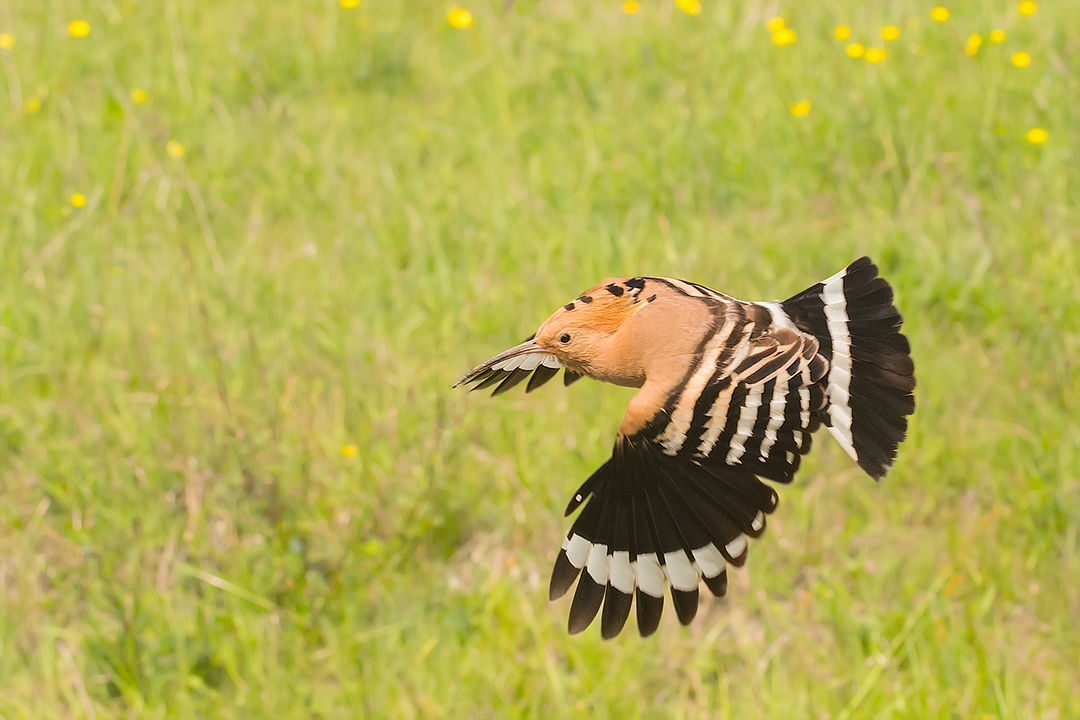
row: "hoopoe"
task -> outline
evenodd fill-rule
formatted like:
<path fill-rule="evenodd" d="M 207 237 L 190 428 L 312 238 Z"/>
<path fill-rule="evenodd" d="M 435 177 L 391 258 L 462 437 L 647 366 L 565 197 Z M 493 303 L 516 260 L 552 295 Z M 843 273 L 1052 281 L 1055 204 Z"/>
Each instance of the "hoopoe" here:
<path fill-rule="evenodd" d="M 526 391 L 531 392 L 563 369 L 566 386 L 584 376 L 640 390 L 632 398 L 617 434 L 612 457 L 585 481 L 569 502 L 567 516 L 586 503 L 563 542 L 550 579 L 549 599 L 561 598 L 578 580 L 567 625 L 573 635 L 589 627 L 602 605 L 601 634 L 605 640 L 620 634 L 636 597 L 637 626 L 642 636 L 651 635 L 659 625 L 667 585 L 680 623 L 689 624 L 696 614 L 700 579 L 717 598 L 727 594 L 727 565 L 742 567 L 747 560 L 748 538 L 759 538 L 778 502 L 777 492 L 760 479 L 789 483 L 810 446 L 812 433 L 824 424 L 842 447 L 872 478 L 881 479 L 891 466 L 914 409 L 914 367 L 890 286 L 866 256 L 833 276 L 782 302 L 744 302 L 689 281 L 654 277 L 626 277 L 606 279 L 552 314 L 531 338 L 476 367 L 457 382 L 502 393 L 529 378 Z"/>

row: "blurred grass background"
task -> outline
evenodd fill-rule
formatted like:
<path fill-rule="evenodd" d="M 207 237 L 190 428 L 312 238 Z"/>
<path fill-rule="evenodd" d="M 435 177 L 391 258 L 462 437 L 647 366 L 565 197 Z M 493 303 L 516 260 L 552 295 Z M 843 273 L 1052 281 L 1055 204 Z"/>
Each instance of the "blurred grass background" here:
<path fill-rule="evenodd" d="M 469 0 L 470 27 L 452 28 L 443 2 L 232 1 L 12 1 L 0 8 L 0 717 L 1042 717 L 1080 717 L 1080 170 L 1080 34 L 1071 3 L 1045 2 L 1029 17 L 1008 1 L 952 2 L 947 23 L 930 20 L 931 3 L 702 2 L 698 15 L 646 0 L 630 15 L 616 2 Z M 723 601 L 708 601 L 688 629 L 667 612 L 657 637 L 565 635 L 567 600 L 546 602 L 547 573 L 568 522 L 560 516 L 571 491 L 606 458 L 630 391 L 588 382 L 492 399 L 449 389 L 466 369 L 528 336 L 553 309 L 605 276 L 639 273 L 685 277 L 751 300 L 788 297 L 866 252 L 895 287 L 917 363 L 919 408 L 892 474 L 874 485 L 823 435 Z M 835 25 L 851 26 L 851 41 L 888 50 L 882 64 L 848 57 Z M 779 14 L 798 39 L 784 48 L 772 43 L 765 21 Z M 971 32 L 985 39 L 973 58 L 963 52 Z M 881 41 L 882 25 L 901 28 L 897 42 Z M 1044 145 L 1025 139 L 1033 126 L 1048 132 Z M 1020 50 L 1033 58 L 1023 70 L 1009 61 Z M 807 99 L 812 110 L 798 118 L 788 108 Z"/>

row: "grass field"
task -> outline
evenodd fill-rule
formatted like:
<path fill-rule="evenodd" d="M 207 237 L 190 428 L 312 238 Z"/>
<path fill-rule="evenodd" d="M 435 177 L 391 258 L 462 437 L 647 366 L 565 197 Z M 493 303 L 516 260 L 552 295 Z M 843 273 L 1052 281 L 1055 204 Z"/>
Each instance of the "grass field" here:
<path fill-rule="evenodd" d="M 1028 17 L 1012 2 L 951 2 L 946 23 L 931 20 L 932 3 L 709 2 L 695 16 L 658 0 L 627 15 L 619 2 L 469 0 L 471 27 L 452 28 L 444 2 L 229 0 L 0 2 L 0 718 L 267 717 L 1080 718 L 1080 33 L 1073 4 L 1046 0 Z M 603 277 L 628 273 L 681 276 L 751 300 L 787 297 L 867 253 L 895 287 L 916 362 L 918 411 L 891 475 L 875 485 L 823 434 L 723 601 L 708 601 L 691 627 L 680 627 L 669 607 L 656 637 L 566 635 L 568 600 L 547 603 L 547 575 L 569 521 L 560 516 L 572 491 L 607 456 L 630 391 L 590 382 L 492 398 L 449 388 L 468 368 L 528 336 L 551 311 Z M 765 22 L 779 13 L 798 39 L 776 46 Z M 847 57 L 851 41 L 888 50 L 882 63 Z M 973 57 L 963 51 L 971 32 L 984 38 Z M 899 40 L 882 42 L 883 25 L 899 27 Z M 849 41 L 833 38 L 837 23 L 852 27 Z"/>

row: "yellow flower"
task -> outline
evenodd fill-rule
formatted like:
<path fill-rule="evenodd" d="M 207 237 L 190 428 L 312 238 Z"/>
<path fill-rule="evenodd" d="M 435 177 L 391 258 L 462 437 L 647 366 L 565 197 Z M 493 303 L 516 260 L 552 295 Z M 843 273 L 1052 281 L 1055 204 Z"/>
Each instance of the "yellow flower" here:
<path fill-rule="evenodd" d="M 453 27 L 461 29 L 469 27 L 473 24 L 473 17 L 470 12 L 460 7 L 454 6 L 448 13 L 446 17 L 448 23 Z"/>
<path fill-rule="evenodd" d="M 70 201 L 71 205 L 77 208 L 83 208 L 87 203 L 87 198 L 83 194 L 76 192 L 71 196 Z"/>
<path fill-rule="evenodd" d="M 881 31 L 881 36 L 884 40 L 889 42 L 897 40 L 901 34 L 900 28 L 896 26 L 884 26 Z"/>
<path fill-rule="evenodd" d="M 766 22 L 766 26 L 770 32 L 775 32 L 784 27 L 784 21 L 782 17 L 778 16 L 773 16 Z"/>
<path fill-rule="evenodd" d="M 359 4 L 359 0 L 339 0 L 340 6 L 345 9 L 352 9 L 356 8 Z"/>
<path fill-rule="evenodd" d="M 146 91 L 140 88 L 135 88 L 130 91 L 130 96 L 133 101 L 138 104 L 146 101 L 148 97 Z"/>
<path fill-rule="evenodd" d="M 1026 52 L 1020 51 L 1014 53 L 1011 58 L 1011 61 L 1014 66 L 1018 68 L 1027 68 L 1031 63 L 1031 56 Z"/>
<path fill-rule="evenodd" d="M 1031 0 L 1025 0 L 1020 2 L 1018 7 L 1020 15 L 1027 17 L 1032 16 L 1037 11 L 1038 7 L 1036 3 Z"/>
<path fill-rule="evenodd" d="M 795 42 L 797 38 L 796 34 L 793 30 L 783 27 L 772 33 L 772 40 L 775 45 L 780 46 L 786 46 Z"/>
<path fill-rule="evenodd" d="M 870 63 L 878 63 L 883 62 L 886 58 L 886 52 L 885 48 L 873 48 L 867 48 L 865 54 L 865 60 Z"/>
<path fill-rule="evenodd" d="M 799 118 L 804 117 L 810 112 L 812 105 L 809 100 L 804 100 L 790 106 L 789 109 L 790 113 L 795 117 Z"/>
<path fill-rule="evenodd" d="M 1006 34 L 1003 30 L 999 29 L 995 29 L 989 34 L 989 38 L 990 42 L 997 44 L 1004 42 L 1006 38 Z"/>
<path fill-rule="evenodd" d="M 175 159 L 181 158 L 185 153 L 185 148 L 182 144 L 175 140 L 168 140 L 166 147 L 166 151 L 169 156 Z"/>
<path fill-rule="evenodd" d="M 70 23 L 68 27 L 69 34 L 73 37 L 78 38 L 85 38 L 90 32 L 90 26 L 86 21 L 80 20 L 75 20 Z"/>
<path fill-rule="evenodd" d="M 866 51 L 865 47 L 859 43 L 850 43 L 846 49 L 846 53 L 849 57 L 857 59 L 862 57 L 865 55 Z"/>
<path fill-rule="evenodd" d="M 702 6 L 699 0 L 676 0 L 676 6 L 685 13 L 689 15 L 696 15 L 700 14 L 702 10 Z"/>
<path fill-rule="evenodd" d="M 970 57 L 974 57 L 977 53 L 982 43 L 982 36 L 976 33 L 972 33 L 968 38 L 965 48 L 965 54 Z"/>
<path fill-rule="evenodd" d="M 15 37 L 8 33 L 0 33 L 0 49 L 9 50 L 14 46 L 15 42 Z"/>
<path fill-rule="evenodd" d="M 909 46 L 909 51 L 916 55 L 922 55 L 925 53 L 925 49 L 922 45 L 915 43 L 911 43 Z"/>
<path fill-rule="evenodd" d="M 946 7 L 938 6 L 931 10 L 931 18 L 937 22 L 942 23 L 948 20 L 950 16 L 950 12 Z"/>
<path fill-rule="evenodd" d="M 1044 143 L 1048 140 L 1048 135 L 1047 131 L 1041 128 L 1031 128 L 1026 134 L 1027 141 L 1035 145 L 1040 145 Z"/>
<path fill-rule="evenodd" d="M 847 40 L 851 34 L 851 30 L 849 26 L 843 25 L 839 25 L 834 28 L 834 37 L 841 41 Z"/>
<path fill-rule="evenodd" d="M 41 108 L 41 101 L 37 98 L 31 98 L 25 102 L 25 106 L 26 110 L 31 113 L 37 113 Z"/>
<path fill-rule="evenodd" d="M 635 0 L 626 0 L 622 6 L 622 11 L 626 14 L 636 14 L 640 9 L 640 4 Z"/>
<path fill-rule="evenodd" d="M 348 444 L 342 446 L 340 451 L 342 455 L 349 458 L 354 457 L 359 454 L 359 449 L 357 445 L 353 444 Z"/>

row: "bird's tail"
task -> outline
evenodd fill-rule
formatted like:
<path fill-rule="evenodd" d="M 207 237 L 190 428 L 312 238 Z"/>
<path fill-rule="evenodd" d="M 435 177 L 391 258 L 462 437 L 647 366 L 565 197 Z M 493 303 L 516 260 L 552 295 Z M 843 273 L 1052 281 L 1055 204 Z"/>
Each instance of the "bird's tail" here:
<path fill-rule="evenodd" d="M 820 345 L 820 351 L 831 363 L 825 380 L 828 404 L 824 421 L 844 449 L 874 479 L 883 477 L 895 458 L 898 445 L 907 432 L 907 416 L 914 412 L 914 367 L 907 338 L 900 331 L 902 317 L 894 305 L 892 290 L 868 257 L 862 257 L 840 272 L 781 303 L 793 323 L 801 330 L 816 336 Z"/>

